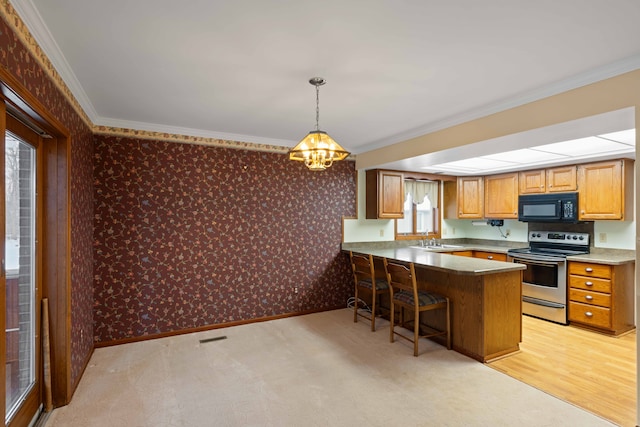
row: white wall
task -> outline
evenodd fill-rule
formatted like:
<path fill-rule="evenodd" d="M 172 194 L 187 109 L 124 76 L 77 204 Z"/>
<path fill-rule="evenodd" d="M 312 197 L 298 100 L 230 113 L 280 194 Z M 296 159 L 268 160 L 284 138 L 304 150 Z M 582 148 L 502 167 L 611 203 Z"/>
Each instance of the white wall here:
<path fill-rule="evenodd" d="M 504 226 L 500 227 L 484 226 L 479 226 L 473 225 L 474 221 L 468 220 L 451 219 L 442 221 L 442 239 L 465 238 L 473 238 L 480 239 L 499 240 L 513 242 L 527 242 L 527 224 L 516 220 L 504 220 Z M 503 235 L 509 235 L 505 238 Z"/>
<path fill-rule="evenodd" d="M 634 250 L 636 249 L 635 241 L 636 225 L 636 221 L 596 221 L 594 224 L 594 234 L 593 238 L 594 246 L 600 248 L 610 248 Z"/>

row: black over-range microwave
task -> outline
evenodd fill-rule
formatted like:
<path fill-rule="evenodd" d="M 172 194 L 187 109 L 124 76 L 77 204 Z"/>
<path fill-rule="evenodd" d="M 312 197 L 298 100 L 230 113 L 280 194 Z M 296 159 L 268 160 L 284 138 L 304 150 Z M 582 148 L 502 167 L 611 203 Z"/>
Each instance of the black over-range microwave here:
<path fill-rule="evenodd" d="M 564 222 L 573 223 L 578 222 L 578 192 L 572 192 L 570 193 L 558 193 L 538 194 L 520 195 L 518 201 L 518 220 L 525 222 Z"/>

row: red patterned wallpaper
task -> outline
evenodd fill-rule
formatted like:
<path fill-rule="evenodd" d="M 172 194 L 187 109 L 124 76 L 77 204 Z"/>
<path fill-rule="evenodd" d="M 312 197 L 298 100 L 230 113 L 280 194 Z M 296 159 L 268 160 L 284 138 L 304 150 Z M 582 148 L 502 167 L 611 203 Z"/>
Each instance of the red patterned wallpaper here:
<path fill-rule="evenodd" d="M 94 153 L 94 299 L 95 342 L 107 342 L 192 328 L 316 309 L 327 309 L 344 305 L 352 290 L 348 260 L 341 252 L 341 216 L 355 216 L 356 174 L 353 161 L 339 162 L 325 172 L 312 172 L 282 154 L 96 135 Z"/>
<path fill-rule="evenodd" d="M 59 88 L 49 77 L 40 64 L 25 46 L 18 35 L 8 23 L 22 28 L 21 20 L 15 15 L 5 16 L 7 9 L 12 14 L 16 13 L 8 5 L 2 4 L 0 8 L 0 66 L 7 70 L 61 122 L 71 134 L 71 156 L 72 170 L 70 186 L 71 190 L 71 370 L 72 387 L 75 388 L 88 357 L 93 348 L 93 283 L 92 243 L 93 231 L 93 207 L 92 174 L 93 142 L 91 129 L 70 104 Z"/>

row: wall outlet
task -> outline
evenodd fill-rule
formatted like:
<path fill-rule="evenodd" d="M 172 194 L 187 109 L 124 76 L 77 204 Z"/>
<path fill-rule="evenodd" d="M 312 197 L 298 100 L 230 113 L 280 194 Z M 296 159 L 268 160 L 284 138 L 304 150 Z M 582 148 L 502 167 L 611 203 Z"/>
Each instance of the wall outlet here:
<path fill-rule="evenodd" d="M 455 232 L 456 230 L 454 226 L 452 229 L 452 235 L 455 235 Z"/>
<path fill-rule="evenodd" d="M 605 233 L 599 233 L 599 242 L 602 243 L 606 243 L 607 241 L 607 234 Z"/>
<path fill-rule="evenodd" d="M 384 237 L 384 229 L 380 229 L 379 232 L 380 237 Z"/>
<path fill-rule="evenodd" d="M 505 234 L 508 238 L 511 234 L 511 230 L 510 229 L 506 229 Z"/>

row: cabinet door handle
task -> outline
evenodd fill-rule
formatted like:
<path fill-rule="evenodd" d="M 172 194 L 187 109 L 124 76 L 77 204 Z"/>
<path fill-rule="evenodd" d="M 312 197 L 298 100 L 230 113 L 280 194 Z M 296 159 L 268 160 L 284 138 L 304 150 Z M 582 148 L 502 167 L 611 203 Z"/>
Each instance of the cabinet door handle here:
<path fill-rule="evenodd" d="M 549 188 L 552 188 L 554 186 L 551 184 L 550 183 Z"/>
<path fill-rule="evenodd" d="M 593 286 L 593 282 L 588 281 L 584 283 L 586 284 L 584 285 L 589 286 Z"/>
<path fill-rule="evenodd" d="M 593 300 L 593 296 L 589 295 L 587 295 L 586 294 L 585 299 L 589 301 Z"/>
<path fill-rule="evenodd" d="M 586 313 L 585 311 L 585 316 L 588 317 L 593 317 L 593 313 L 588 311 Z"/>
<path fill-rule="evenodd" d="M 585 268 L 585 271 L 591 273 L 589 272 L 593 272 L 593 269 L 591 268 Z"/>

